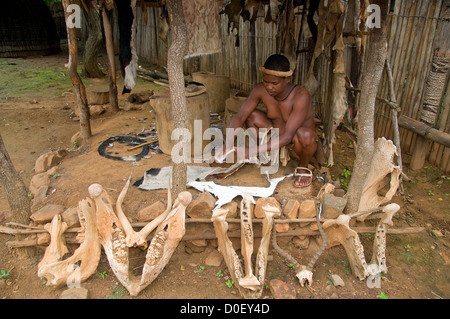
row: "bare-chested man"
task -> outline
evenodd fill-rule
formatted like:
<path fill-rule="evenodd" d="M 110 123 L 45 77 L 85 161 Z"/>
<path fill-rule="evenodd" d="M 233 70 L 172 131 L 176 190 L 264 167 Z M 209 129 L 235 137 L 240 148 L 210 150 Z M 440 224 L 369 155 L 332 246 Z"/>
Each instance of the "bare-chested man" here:
<path fill-rule="evenodd" d="M 314 113 L 309 92 L 302 86 L 291 83 L 292 72 L 289 61 L 285 56 L 277 54 L 269 57 L 260 69 L 263 75 L 263 82 L 257 85 L 252 91 L 230 123 L 230 128 L 234 129 L 247 127 L 256 129 L 265 128 L 279 128 L 279 141 L 277 146 L 270 143 L 251 148 L 245 146 L 245 158 L 251 157 L 266 149 L 279 148 L 292 143 L 293 149 L 299 158 L 299 167 L 296 169 L 294 187 L 305 187 L 310 185 L 312 181 L 312 174 L 307 168 L 310 161 L 317 149 L 317 137 L 314 119 Z M 267 107 L 267 114 L 255 108 L 260 101 Z M 223 150 L 225 155 L 228 149 L 225 145 Z"/>

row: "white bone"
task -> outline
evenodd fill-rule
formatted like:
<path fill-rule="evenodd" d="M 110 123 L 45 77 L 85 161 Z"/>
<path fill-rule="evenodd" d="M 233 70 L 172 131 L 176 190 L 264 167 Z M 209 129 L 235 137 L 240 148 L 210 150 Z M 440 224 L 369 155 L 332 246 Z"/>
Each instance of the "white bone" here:
<path fill-rule="evenodd" d="M 312 282 L 313 275 L 312 271 L 307 268 L 308 267 L 304 265 L 300 265 L 301 269 L 296 273 L 296 277 L 298 278 L 299 282 L 302 287 L 309 286 L 311 286 Z"/>
<path fill-rule="evenodd" d="M 239 280 L 239 285 L 252 290 L 256 290 L 256 287 L 261 284 L 253 274 L 251 257 L 253 252 L 253 235 L 252 216 L 253 206 L 251 206 L 255 204 L 254 198 L 247 194 L 241 202 L 241 252 L 244 259 L 245 271 L 245 277 Z"/>
<path fill-rule="evenodd" d="M 386 205 L 383 209 L 384 214 L 377 225 L 374 243 L 373 246 L 373 251 L 371 263 L 374 264 L 378 264 L 379 272 L 387 273 L 386 256 L 386 238 L 387 226 L 393 226 L 392 217 L 401 207 L 397 204 L 393 203 L 393 204 Z"/>
<path fill-rule="evenodd" d="M 218 241 L 219 249 L 223 256 L 232 278 L 234 281 L 239 283 L 237 287 L 241 295 L 245 298 L 259 298 L 263 291 L 266 272 L 267 258 L 270 242 L 271 231 L 273 227 L 273 217 L 282 214 L 276 206 L 266 205 L 262 208 L 265 214 L 263 221 L 262 239 L 256 256 L 255 275 L 254 277 L 251 266 L 251 252 L 253 249 L 253 233 L 252 228 L 248 227 L 252 220 L 247 217 L 252 215 L 249 206 L 253 201 L 252 197 L 248 196 L 243 200 L 242 208 L 245 214 L 245 221 L 241 224 L 242 239 L 241 250 L 244 257 L 246 272 L 246 276 L 243 278 L 243 271 L 241 263 L 237 255 L 227 234 L 228 224 L 226 221 L 226 217 L 228 210 L 222 208 L 218 208 L 213 211 L 212 220 Z"/>
<path fill-rule="evenodd" d="M 372 161 L 361 196 L 358 211 L 363 211 L 383 205 L 389 202 L 396 193 L 400 182 L 399 180 L 401 173 L 400 167 L 394 165 L 394 157 L 397 153 L 397 149 L 393 142 L 384 138 L 381 138 L 376 141 L 374 153 Z M 385 177 L 390 176 L 390 188 L 383 197 L 378 195 L 378 191 L 384 187 L 387 183 Z M 358 221 L 364 221 L 369 214 L 357 216 Z"/>
<path fill-rule="evenodd" d="M 167 207 L 165 211 L 149 223 L 143 228 L 139 232 L 135 232 L 132 227 L 130 223 L 124 213 L 122 209 L 122 204 L 125 196 L 129 187 L 131 180 L 131 174 L 119 196 L 116 205 L 117 216 L 121 223 L 123 229 L 126 235 L 126 242 L 128 247 L 135 247 L 140 246 L 146 249 L 148 235 L 165 219 L 171 210 L 172 203 L 171 200 L 171 193 L 172 192 L 168 191 Z"/>
<path fill-rule="evenodd" d="M 339 244 L 343 245 L 349 259 L 350 265 L 353 273 L 362 281 L 367 275 L 368 277 L 367 266 L 364 255 L 364 249 L 356 232 L 349 227 L 350 216 L 346 215 L 340 215 L 337 219 L 324 221 L 323 228 L 324 229 L 328 239 L 328 247 L 330 247 Z"/>
<path fill-rule="evenodd" d="M 60 261 L 63 257 L 68 251 L 65 241 L 64 234 L 68 227 L 66 223 L 62 221 L 61 215 L 59 214 L 54 216 L 51 223 L 44 226 L 44 227 L 50 234 L 50 245 L 46 248 L 44 256 L 38 266 L 39 269 L 42 266 Z"/>

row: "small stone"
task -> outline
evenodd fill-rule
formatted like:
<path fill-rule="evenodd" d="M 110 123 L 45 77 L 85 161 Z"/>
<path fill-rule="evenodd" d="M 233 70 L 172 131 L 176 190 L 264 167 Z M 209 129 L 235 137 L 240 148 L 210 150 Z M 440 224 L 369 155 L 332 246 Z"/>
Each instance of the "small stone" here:
<path fill-rule="evenodd" d="M 89 112 L 92 117 L 94 117 L 94 118 L 99 116 L 105 112 L 105 107 L 102 105 L 91 105 L 89 108 Z"/>
<path fill-rule="evenodd" d="M 38 190 L 43 187 L 47 187 L 48 188 L 50 186 L 51 182 L 49 175 L 45 172 L 34 175 L 33 177 L 32 177 L 29 188 L 30 192 L 34 195 L 37 194 Z"/>
<path fill-rule="evenodd" d="M 344 281 L 342 279 L 339 275 L 335 274 L 331 274 L 330 277 L 330 278 L 332 281 L 335 287 L 340 287 L 338 286 L 344 287 L 345 285 Z"/>
<path fill-rule="evenodd" d="M 205 251 L 207 246 L 207 244 L 206 240 L 194 240 L 190 241 L 186 241 L 185 244 L 185 249 L 186 253 L 190 254 L 195 253 L 201 253 Z"/>
<path fill-rule="evenodd" d="M 444 235 L 439 230 L 433 229 L 432 228 L 431 233 L 436 237 L 444 237 Z"/>
<path fill-rule="evenodd" d="M 315 204 L 314 200 L 304 200 L 300 203 L 299 212 L 299 217 L 300 219 L 307 218 L 314 218 L 316 215 L 316 211 Z"/>
<path fill-rule="evenodd" d="M 59 299 L 88 299 L 88 289 L 80 287 L 78 288 L 71 288 L 64 291 L 61 295 Z"/>
<path fill-rule="evenodd" d="M 206 257 L 205 262 L 205 264 L 208 266 L 212 266 L 219 267 L 221 264 L 223 260 L 223 256 L 220 252 L 215 249 Z"/>
<path fill-rule="evenodd" d="M 289 219 L 294 219 L 298 217 L 298 212 L 300 207 L 300 203 L 297 200 L 293 199 L 289 199 L 285 206 L 283 208 L 283 214 Z"/>
<path fill-rule="evenodd" d="M 280 213 L 281 211 L 281 206 L 277 200 L 273 197 L 268 197 L 266 198 L 262 197 L 264 198 L 259 198 L 256 202 L 256 204 L 253 213 L 255 218 L 264 218 L 265 215 L 263 209 L 261 208 L 267 204 L 269 204 L 275 206 L 280 209 Z"/>
<path fill-rule="evenodd" d="M 53 204 L 49 204 L 40 209 L 36 212 L 31 215 L 30 218 L 32 221 L 38 224 L 44 224 L 52 221 L 53 217 L 56 215 L 60 214 L 64 211 L 64 207 L 61 205 Z"/>
<path fill-rule="evenodd" d="M 237 210 L 238 204 L 234 201 L 232 201 L 222 206 L 223 209 L 228 209 L 227 218 L 236 218 L 237 216 Z"/>
<path fill-rule="evenodd" d="M 214 207 L 216 200 L 211 194 L 207 192 L 203 192 L 194 200 L 190 203 L 186 209 L 186 213 L 189 217 L 194 218 L 211 218 L 212 214 L 212 210 Z"/>
<path fill-rule="evenodd" d="M 276 223 L 275 226 L 277 232 L 280 233 L 288 232 L 290 228 L 290 227 L 289 223 Z"/>
<path fill-rule="evenodd" d="M 78 215 L 78 208 L 76 207 L 69 207 L 71 208 L 67 208 L 61 215 L 63 221 L 67 224 L 68 228 L 80 226 L 80 223 Z"/>
<path fill-rule="evenodd" d="M 292 238 L 292 242 L 295 247 L 299 249 L 307 249 L 309 245 L 310 239 L 310 237 L 308 236 L 295 236 Z"/>
<path fill-rule="evenodd" d="M 165 205 L 160 201 L 158 201 L 144 208 L 138 212 L 137 217 L 138 221 L 141 222 L 147 222 L 153 220 L 166 210 L 166 205 Z"/>
<path fill-rule="evenodd" d="M 35 163 L 35 173 L 37 174 L 46 172 L 49 169 L 60 162 L 68 153 L 66 150 L 59 150 L 57 151 L 49 151 L 39 156 Z"/>
<path fill-rule="evenodd" d="M 269 287 L 274 299 L 296 299 L 296 292 L 294 286 L 291 284 L 286 283 L 278 279 L 271 279 L 269 283 Z"/>
<path fill-rule="evenodd" d="M 324 212 L 327 212 L 327 208 L 331 207 L 335 208 L 340 215 L 343 211 L 347 203 L 347 199 L 345 198 L 334 196 L 333 194 L 329 194 L 325 193 L 323 197 L 323 206 Z"/>

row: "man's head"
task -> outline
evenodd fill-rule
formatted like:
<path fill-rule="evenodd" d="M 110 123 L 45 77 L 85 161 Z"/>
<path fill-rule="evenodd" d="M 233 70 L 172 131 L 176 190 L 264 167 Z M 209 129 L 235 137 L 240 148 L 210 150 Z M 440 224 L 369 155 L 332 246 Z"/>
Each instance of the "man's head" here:
<path fill-rule="evenodd" d="M 270 95 L 275 97 L 279 94 L 283 92 L 290 81 L 292 76 L 293 72 L 290 68 L 290 63 L 288 59 L 284 56 L 279 54 L 275 54 L 266 59 L 265 65 L 259 68 L 263 75 L 263 83 L 266 90 Z"/>
<path fill-rule="evenodd" d="M 291 70 L 290 69 L 290 63 L 288 59 L 283 55 L 279 54 L 274 54 L 267 58 L 267 59 L 263 67 L 267 70 L 275 71 L 288 72 L 285 74 L 289 74 Z"/>

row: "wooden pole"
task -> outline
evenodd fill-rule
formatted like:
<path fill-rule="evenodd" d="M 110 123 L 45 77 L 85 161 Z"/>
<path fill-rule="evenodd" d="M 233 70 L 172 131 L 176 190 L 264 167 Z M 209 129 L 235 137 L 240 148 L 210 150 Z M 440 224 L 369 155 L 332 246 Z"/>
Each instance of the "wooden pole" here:
<path fill-rule="evenodd" d="M 448 7 L 449 1 L 444 1 L 442 7 L 442 11 L 440 16 L 442 19 L 438 27 L 436 41 L 434 45 L 434 54 L 431 68 L 426 83 L 425 95 L 421 113 L 421 121 L 431 126 L 435 125 L 441 110 L 440 110 L 442 99 L 446 86 L 446 82 L 450 65 L 450 40 L 448 36 L 450 32 L 450 10 Z M 431 141 L 420 134 L 416 139 L 416 144 L 411 158 L 410 167 L 413 170 L 417 170 L 423 167 L 431 145 Z"/>
<path fill-rule="evenodd" d="M 88 140 L 92 135 L 90 123 L 90 116 L 88 104 L 85 87 L 77 71 L 78 61 L 77 39 L 75 27 L 69 27 L 68 25 L 66 29 L 68 38 L 69 60 L 66 65 L 67 71 L 71 81 L 76 93 L 79 111 L 80 124 L 80 128 L 81 134 L 84 140 Z M 70 11 L 67 13 L 67 9 L 70 4 L 70 0 L 62 0 L 63 8 L 64 8 L 66 23 L 70 16 Z"/>
<path fill-rule="evenodd" d="M 111 109 L 112 113 L 116 113 L 119 111 L 118 98 L 116 79 L 115 55 L 114 52 L 113 38 L 110 20 L 108 14 L 107 9 L 103 4 L 102 12 L 103 24 L 105 37 L 107 56 L 108 56 L 109 70 L 109 97 Z"/>
<path fill-rule="evenodd" d="M 187 105 L 184 85 L 183 66 L 183 62 L 187 49 L 187 30 L 185 21 L 182 1 L 176 0 L 166 0 L 166 6 L 168 11 L 169 21 L 172 36 L 168 52 L 168 74 L 170 89 L 170 94 L 173 120 L 174 124 L 174 129 L 186 129 L 187 125 Z M 178 163 L 174 163 L 172 175 L 172 198 L 176 198 L 179 193 L 186 190 L 187 172 L 187 166 L 183 160 Z M 187 149 L 190 145 L 184 145 L 183 149 Z M 183 139 L 180 143 L 186 143 Z"/>
<path fill-rule="evenodd" d="M 399 124 L 400 126 L 413 132 L 430 141 L 436 142 L 446 147 L 450 147 L 450 134 L 436 129 L 424 123 L 410 118 L 403 115 L 399 117 Z"/>

